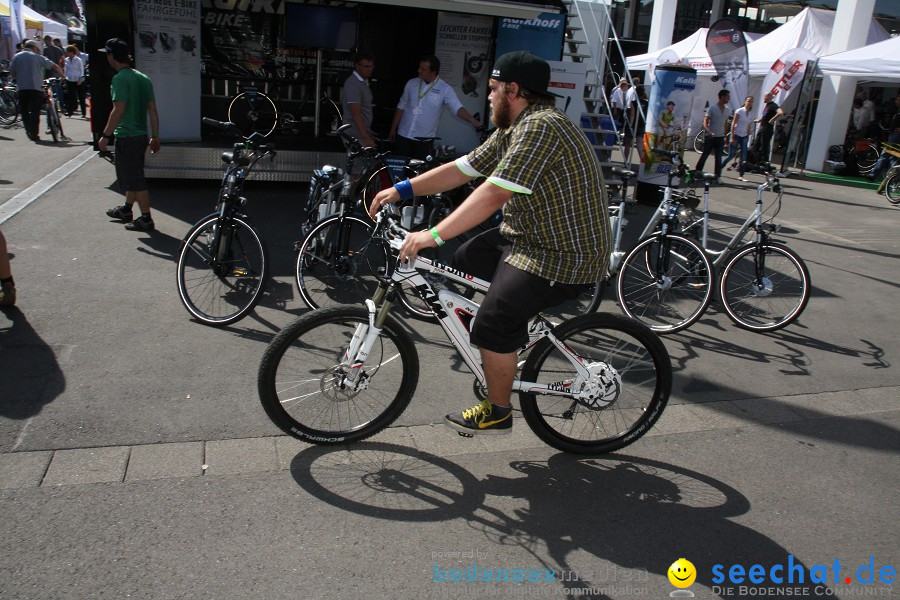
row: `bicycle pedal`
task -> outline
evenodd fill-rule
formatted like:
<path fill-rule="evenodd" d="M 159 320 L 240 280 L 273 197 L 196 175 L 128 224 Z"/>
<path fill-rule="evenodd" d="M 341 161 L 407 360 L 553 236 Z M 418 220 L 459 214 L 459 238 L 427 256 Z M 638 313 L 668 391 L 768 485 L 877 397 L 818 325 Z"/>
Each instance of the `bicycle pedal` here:
<path fill-rule="evenodd" d="M 457 432 L 459 436 L 467 438 L 472 438 L 475 436 L 474 435 L 470 433 L 466 433 L 459 431 Z"/>
<path fill-rule="evenodd" d="M 235 268 L 233 271 L 233 275 L 239 277 L 245 276 L 249 274 L 249 270 L 242 268 Z"/>

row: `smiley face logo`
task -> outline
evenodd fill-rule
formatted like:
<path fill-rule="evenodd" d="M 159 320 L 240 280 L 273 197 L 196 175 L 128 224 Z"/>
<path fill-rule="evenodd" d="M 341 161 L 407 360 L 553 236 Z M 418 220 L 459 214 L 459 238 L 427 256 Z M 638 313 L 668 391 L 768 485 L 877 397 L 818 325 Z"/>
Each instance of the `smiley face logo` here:
<path fill-rule="evenodd" d="M 696 578 L 697 572 L 693 564 L 684 558 L 680 558 L 672 564 L 667 572 L 668 578 L 672 585 L 678 588 L 686 588 L 692 585 Z"/>

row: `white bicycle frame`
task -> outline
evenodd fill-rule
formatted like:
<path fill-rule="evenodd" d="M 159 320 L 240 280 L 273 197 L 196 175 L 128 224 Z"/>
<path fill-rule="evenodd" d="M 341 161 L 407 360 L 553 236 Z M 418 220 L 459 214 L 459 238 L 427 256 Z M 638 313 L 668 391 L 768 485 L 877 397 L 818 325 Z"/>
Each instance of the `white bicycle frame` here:
<path fill-rule="evenodd" d="M 449 339 L 482 386 L 486 382 L 479 351 L 469 343 L 469 325 L 477 313 L 479 304 L 448 290 L 435 290 L 422 273 L 438 274 L 444 278 L 480 292 L 487 292 L 490 283 L 427 258 L 417 256 L 413 265 L 399 262 L 391 277 L 392 284 L 409 286 L 430 306 Z M 519 355 L 545 337 L 567 357 L 577 372 L 576 378 L 545 384 L 514 380 L 512 391 L 569 397 L 599 407 L 607 406 L 617 397 L 621 382 L 617 372 L 607 363 L 587 363 L 568 346 L 554 336 L 552 325 L 539 314 L 531 323 L 528 330 L 529 340 L 519 351 Z M 366 380 L 359 375 L 372 348 L 381 333 L 383 324 L 392 303 L 385 298 L 378 306 L 374 300 L 370 299 L 365 302 L 369 317 L 367 325 L 359 324 L 340 363 L 346 370 L 345 384 L 355 389 L 365 388 Z M 399 250 L 403 239 L 388 240 L 393 250 Z"/>

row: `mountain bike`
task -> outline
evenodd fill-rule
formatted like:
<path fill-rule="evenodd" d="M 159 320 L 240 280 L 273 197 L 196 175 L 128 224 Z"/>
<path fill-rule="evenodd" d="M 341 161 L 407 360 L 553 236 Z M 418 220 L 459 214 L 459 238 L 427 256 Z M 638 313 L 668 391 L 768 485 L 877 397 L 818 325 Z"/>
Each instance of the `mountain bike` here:
<path fill-rule="evenodd" d="M 268 256 L 263 240 L 244 212 L 247 199 L 241 195 L 244 183 L 258 161 L 266 156 L 274 159 L 275 151 L 272 144 L 264 144 L 265 138 L 256 132 L 245 138 L 235 124 L 204 118 L 202 123 L 226 132 L 242 141 L 235 143 L 231 152 L 223 152 L 222 159 L 226 165 L 215 211 L 199 220 L 185 236 L 178 258 L 177 281 L 179 296 L 187 310 L 202 323 L 213 326 L 224 326 L 235 322 L 247 314 L 260 300 L 267 282 Z"/>
<path fill-rule="evenodd" d="M 486 398 L 486 382 L 478 350 L 469 344 L 469 327 L 479 305 L 449 290 L 434 290 L 425 274 L 435 271 L 465 287 L 485 292 L 491 284 L 418 255 L 412 263 L 398 262 L 389 277 L 381 279 L 375 294 L 361 306 L 342 306 L 308 312 L 281 331 L 267 347 L 258 370 L 258 393 L 263 407 L 272 421 L 288 434 L 311 443 L 327 445 L 360 441 L 390 426 L 409 404 L 419 381 L 419 361 L 414 342 L 399 321 L 390 314 L 401 287 L 412 288 L 421 300 L 431 305 L 446 336 L 475 376 L 475 393 Z M 529 326 L 529 341 L 521 350 L 520 374 L 514 384 L 526 423 L 544 442 L 562 451 L 587 454 L 605 453 L 625 447 L 646 433 L 659 418 L 667 402 L 672 384 L 671 362 L 664 345 L 646 326 L 625 317 L 597 313 L 554 324 L 539 314 Z M 407 232 L 395 224 L 395 217 L 383 208 L 375 224 L 383 238 L 388 240 L 392 259 L 396 258 Z"/>
<path fill-rule="evenodd" d="M 52 77 L 45 80 L 42 86 L 45 95 L 44 104 L 44 109 L 46 110 L 48 131 L 51 135 L 54 143 L 58 142 L 61 137 L 65 137 L 60 119 L 61 109 L 57 98 L 53 90 L 59 83 L 59 78 Z"/>
<path fill-rule="evenodd" d="M 254 86 L 243 86 L 239 94 L 232 99 L 227 110 L 227 120 L 236 124 L 245 135 L 255 132 L 267 137 L 277 129 L 285 130 L 292 133 L 298 133 L 299 127 L 316 122 L 316 116 L 304 116 L 300 114 L 310 101 L 308 97 L 300 100 L 296 115 L 279 109 L 280 100 L 271 97 Z M 334 131 L 341 124 L 342 116 L 338 105 L 323 93 L 319 101 L 331 113 L 330 130 Z"/>
<path fill-rule="evenodd" d="M 811 287 L 809 272 L 805 264 L 797 254 L 771 237 L 780 228 L 772 222 L 780 210 L 784 191 L 776 174 L 776 168 L 767 162 L 763 167 L 767 179 L 758 188 L 755 208 L 722 250 L 710 250 L 708 244 L 709 184 L 715 175 L 704 173 L 704 204 L 702 216 L 686 227 L 662 226 L 660 231 L 644 239 L 624 258 L 617 282 L 617 295 L 622 309 L 628 316 L 641 320 L 658 333 L 672 333 L 688 327 L 701 317 L 710 303 L 716 278 L 714 268 L 722 266 L 722 273 L 718 287 L 720 299 L 729 317 L 738 326 L 752 331 L 765 332 L 777 330 L 795 321 L 805 308 L 809 298 Z M 764 222 L 763 192 L 769 188 L 776 193 L 772 215 Z M 741 246 L 742 240 L 751 229 L 755 232 L 755 240 Z M 689 237 L 691 228 L 701 239 L 700 245 Z"/>

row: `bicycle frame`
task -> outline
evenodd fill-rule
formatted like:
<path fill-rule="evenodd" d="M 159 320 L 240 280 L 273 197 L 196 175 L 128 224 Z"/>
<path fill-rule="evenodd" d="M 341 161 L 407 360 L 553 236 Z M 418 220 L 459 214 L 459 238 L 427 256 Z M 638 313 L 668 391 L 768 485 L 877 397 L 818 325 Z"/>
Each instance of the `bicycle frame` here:
<path fill-rule="evenodd" d="M 355 390 L 366 387 L 365 377 L 360 377 L 366 359 L 379 336 L 386 318 L 392 306 L 397 287 L 404 285 L 411 287 L 432 309 L 449 340 L 483 387 L 486 381 L 478 350 L 469 343 L 469 325 L 477 313 L 479 305 L 456 293 L 446 290 L 435 290 L 423 273 L 438 274 L 447 279 L 476 291 L 486 292 L 491 284 L 481 279 L 429 259 L 417 256 L 412 266 L 399 261 L 388 282 L 383 282 L 374 298 L 366 301 L 369 317 L 368 325 L 358 325 L 340 364 L 345 370 L 344 384 Z M 620 383 L 618 374 L 611 366 L 604 363 L 587 364 L 570 348 L 554 336 L 552 324 L 539 314 L 531 323 L 528 330 L 529 340 L 517 353 L 521 354 L 545 337 L 564 354 L 576 369 L 577 378 L 545 384 L 514 379 L 512 391 L 568 397 L 602 407 L 614 401 Z M 581 389 L 593 378 L 598 378 L 603 390 L 599 398 L 592 394 L 591 386 Z M 402 243 L 402 238 L 389 240 L 392 250 L 398 251 Z"/>

